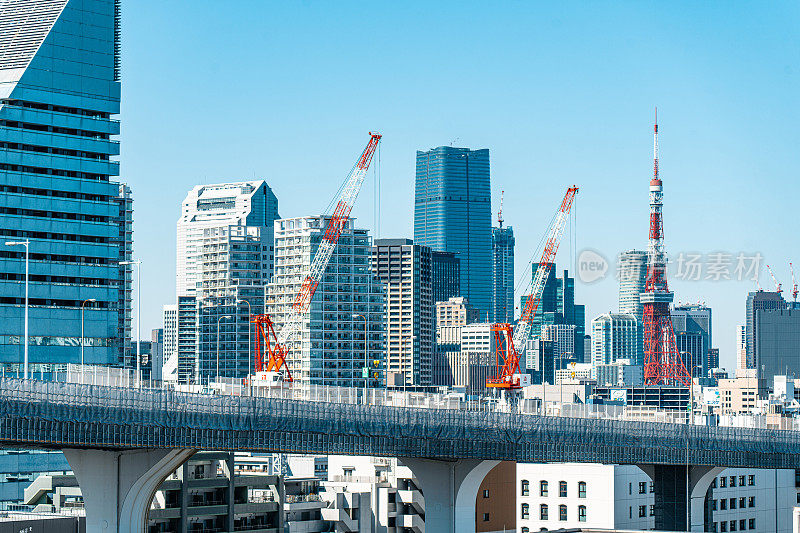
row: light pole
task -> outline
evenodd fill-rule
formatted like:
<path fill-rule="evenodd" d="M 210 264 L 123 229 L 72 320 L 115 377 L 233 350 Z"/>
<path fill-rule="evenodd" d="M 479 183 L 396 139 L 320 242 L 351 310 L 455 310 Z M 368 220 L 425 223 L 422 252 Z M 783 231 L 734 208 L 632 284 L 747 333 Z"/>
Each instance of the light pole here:
<path fill-rule="evenodd" d="M 30 240 L 27 239 L 23 241 L 6 241 L 4 245 L 11 246 L 25 246 L 25 296 L 24 319 L 24 348 L 23 371 L 24 380 L 28 378 L 28 361 L 29 337 L 28 333 L 29 325 L 28 315 L 29 309 L 29 250 Z"/>
<path fill-rule="evenodd" d="M 222 319 L 230 319 L 233 317 L 230 315 L 223 315 L 218 318 L 218 325 L 216 333 L 217 340 L 216 359 L 216 380 L 218 384 L 220 379 L 219 370 L 219 352 L 220 330 L 220 323 Z"/>
<path fill-rule="evenodd" d="M 251 396 L 252 394 L 251 378 L 252 366 L 252 349 L 251 344 L 252 338 L 251 333 L 251 329 L 249 325 L 251 320 L 252 312 L 251 303 L 247 300 L 237 299 L 237 303 L 246 303 L 248 306 L 248 367 L 247 374 L 248 386 Z"/>
<path fill-rule="evenodd" d="M 134 261 L 120 261 L 120 265 L 137 265 L 137 314 L 136 312 L 137 320 L 137 338 L 136 361 L 136 373 L 135 380 L 136 388 L 140 388 L 140 337 L 141 339 L 140 330 L 141 306 L 141 260 Z"/>
<path fill-rule="evenodd" d="M 85 341 L 84 328 L 84 312 L 85 304 L 89 302 L 96 302 L 96 299 L 92 298 L 83 301 L 81 305 L 81 383 L 83 383 L 84 367 L 85 363 L 84 354 Z"/>
<path fill-rule="evenodd" d="M 364 367 L 363 371 L 365 380 L 364 389 L 365 402 L 366 400 L 369 372 L 368 367 L 367 336 L 367 320 L 365 316 L 360 314 L 352 314 L 353 319 L 360 317 L 364 320 Z"/>

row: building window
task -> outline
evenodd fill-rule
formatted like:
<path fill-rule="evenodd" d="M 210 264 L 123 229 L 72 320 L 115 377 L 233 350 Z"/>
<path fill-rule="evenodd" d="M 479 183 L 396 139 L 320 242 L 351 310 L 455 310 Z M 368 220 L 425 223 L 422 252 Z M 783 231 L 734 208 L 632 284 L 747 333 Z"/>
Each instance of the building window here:
<path fill-rule="evenodd" d="M 731 520 L 730 522 L 730 526 L 729 531 L 731 531 L 732 532 L 737 530 L 736 525 L 736 520 Z"/>
<path fill-rule="evenodd" d="M 483 520 L 484 522 L 488 522 L 490 518 L 489 519 L 490 515 L 489 513 L 483 513 Z"/>
<path fill-rule="evenodd" d="M 745 486 L 745 475 L 740 475 L 739 478 L 739 486 Z"/>
<path fill-rule="evenodd" d="M 723 498 L 721 498 L 719 504 L 720 502 L 720 510 L 727 510 L 727 504 L 728 500 Z"/>
<path fill-rule="evenodd" d="M 578 506 L 578 521 L 581 522 L 586 522 L 586 506 L 582 505 Z"/>
<path fill-rule="evenodd" d="M 649 491 L 650 493 L 654 493 L 655 491 L 654 482 L 650 481 L 652 482 L 649 482 Z"/>
<path fill-rule="evenodd" d="M 581 498 L 586 498 L 586 489 L 587 487 L 586 482 L 582 481 L 578 482 L 578 497 Z"/>
<path fill-rule="evenodd" d="M 750 518 L 748 521 L 748 529 L 753 530 L 751 529 L 755 529 L 755 518 Z"/>
<path fill-rule="evenodd" d="M 540 507 L 540 520 L 548 520 L 549 517 L 548 506 L 547 504 L 541 504 Z"/>
<path fill-rule="evenodd" d="M 748 507 L 755 507 L 755 498 L 754 496 L 750 496 L 748 499 Z"/>
<path fill-rule="evenodd" d="M 744 497 L 740 497 L 739 500 L 739 507 L 741 508 L 745 508 L 746 504 L 746 498 Z"/>
<path fill-rule="evenodd" d="M 713 522 L 711 525 L 711 531 L 712 533 L 716 533 L 717 531 L 717 526 L 718 528 L 717 522 Z"/>
<path fill-rule="evenodd" d="M 566 521 L 567 519 L 567 506 L 562 504 L 563 505 L 559 505 L 559 520 L 562 521 Z"/>
<path fill-rule="evenodd" d="M 719 483 L 720 488 L 726 488 L 727 486 L 727 479 L 725 476 L 721 476 L 720 479 L 720 485 Z"/>
<path fill-rule="evenodd" d="M 530 531 L 528 527 L 522 527 L 521 529 L 521 533 L 529 533 L 529 531 Z"/>
<path fill-rule="evenodd" d="M 746 528 L 746 520 L 744 519 L 740 519 L 739 522 L 739 529 L 740 531 L 744 531 Z"/>
<path fill-rule="evenodd" d="M 528 519 L 529 517 L 529 504 L 525 503 L 524 502 L 521 506 L 521 518 L 524 519 Z"/>
<path fill-rule="evenodd" d="M 540 497 L 547 497 L 548 495 L 548 482 L 543 480 L 541 481 L 540 482 Z"/>
<path fill-rule="evenodd" d="M 639 482 L 639 494 L 646 494 L 647 487 L 647 483 L 645 482 Z"/>
<path fill-rule="evenodd" d="M 750 486 L 754 486 L 755 484 L 755 475 L 748 475 L 748 485 Z"/>
<path fill-rule="evenodd" d="M 727 522 L 725 521 L 721 521 L 719 525 L 720 525 L 720 533 L 724 533 L 727 532 Z"/>
<path fill-rule="evenodd" d="M 486 488 L 482 493 L 484 499 L 488 499 L 490 497 L 488 488 L 487 490 Z"/>
<path fill-rule="evenodd" d="M 652 504 L 650 504 L 649 507 L 649 514 L 650 516 L 654 516 L 655 514 L 655 506 Z"/>
<path fill-rule="evenodd" d="M 730 487 L 736 487 L 736 476 L 730 476 Z"/>
<path fill-rule="evenodd" d="M 565 481 L 560 481 L 559 484 L 559 497 L 567 497 L 567 482 Z"/>
<path fill-rule="evenodd" d="M 731 510 L 736 509 L 736 498 L 730 498 L 730 508 Z"/>
<path fill-rule="evenodd" d="M 524 496 L 529 496 L 529 481 L 527 480 L 522 480 L 521 485 L 521 495 Z"/>
<path fill-rule="evenodd" d="M 646 510 L 647 510 L 645 505 L 640 505 L 638 509 L 639 511 L 639 517 L 646 517 Z"/>
<path fill-rule="evenodd" d="M 711 500 L 711 507 L 712 511 L 715 510 L 717 510 L 717 500 L 715 499 L 713 500 Z"/>

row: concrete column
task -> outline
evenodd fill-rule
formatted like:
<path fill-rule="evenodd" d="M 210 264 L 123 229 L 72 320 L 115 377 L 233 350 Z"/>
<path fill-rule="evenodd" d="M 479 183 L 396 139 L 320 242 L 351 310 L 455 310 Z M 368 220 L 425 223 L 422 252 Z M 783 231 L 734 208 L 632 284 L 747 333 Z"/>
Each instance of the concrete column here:
<path fill-rule="evenodd" d="M 96 533 L 145 533 L 147 524 L 147 514 L 156 490 L 165 478 L 197 451 L 190 449 L 149 449 L 116 451 L 68 448 L 63 450 L 80 486 L 86 511 L 86 531 Z"/>
<path fill-rule="evenodd" d="M 654 491 L 655 529 L 663 531 L 705 531 L 705 496 L 713 480 L 724 468 L 700 465 L 693 465 L 688 468 L 684 465 L 638 465 L 654 481 Z M 688 518 L 692 523 L 687 527 Z M 687 504 L 691 506 L 687 513 Z"/>
<path fill-rule="evenodd" d="M 480 485 L 485 477 L 500 461 L 490 460 L 465 459 L 454 461 L 443 461 L 413 458 L 401 458 L 400 461 L 412 470 L 420 485 L 420 489 L 425 500 L 425 530 L 440 533 L 474 533 L 476 520 L 475 508 L 477 495 Z"/>
<path fill-rule="evenodd" d="M 234 531 L 235 513 L 235 476 L 234 453 L 229 451 L 226 461 L 226 465 L 228 473 L 227 507 L 228 507 L 227 527 L 228 531 Z"/>

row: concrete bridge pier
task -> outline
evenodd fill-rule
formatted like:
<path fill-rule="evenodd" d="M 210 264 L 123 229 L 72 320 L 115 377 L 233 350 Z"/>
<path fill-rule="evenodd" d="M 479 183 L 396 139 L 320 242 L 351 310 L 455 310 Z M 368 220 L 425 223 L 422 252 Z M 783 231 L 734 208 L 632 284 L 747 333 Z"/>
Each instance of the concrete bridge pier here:
<path fill-rule="evenodd" d="M 425 530 L 440 533 L 474 533 L 476 520 L 475 508 L 477 495 L 480 485 L 486 476 L 500 461 L 496 460 L 461 459 L 453 461 L 448 461 L 414 458 L 401 458 L 400 461 L 411 469 L 418 481 L 425 501 Z"/>
<path fill-rule="evenodd" d="M 157 489 L 164 479 L 197 451 L 193 449 L 145 449 L 114 451 L 107 450 L 66 448 L 62 449 L 76 477 L 82 493 L 86 512 L 86 531 L 94 533 L 145 533 L 147 524 L 147 512 Z"/>
<path fill-rule="evenodd" d="M 713 480 L 724 468 L 700 465 L 693 465 L 688 468 L 688 488 L 687 484 L 687 465 L 682 465 L 638 465 L 654 481 L 655 529 L 663 531 L 691 531 L 701 532 L 706 531 L 706 521 L 705 496 Z M 690 514 L 687 510 L 687 503 L 690 504 Z M 687 524 L 689 516 L 691 523 Z"/>

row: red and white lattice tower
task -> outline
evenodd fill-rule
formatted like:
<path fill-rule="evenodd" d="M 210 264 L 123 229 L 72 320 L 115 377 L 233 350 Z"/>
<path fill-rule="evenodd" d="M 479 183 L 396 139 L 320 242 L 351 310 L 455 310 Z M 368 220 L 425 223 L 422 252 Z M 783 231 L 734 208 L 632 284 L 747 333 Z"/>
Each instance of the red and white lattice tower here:
<path fill-rule="evenodd" d="M 662 214 L 663 200 L 662 181 L 659 174 L 657 113 L 654 128 L 654 174 L 649 186 L 650 208 L 650 215 L 647 276 L 645 290 L 641 297 L 643 306 L 644 338 L 644 377 L 645 385 L 691 385 L 691 378 L 678 352 L 670 311 L 670 305 L 673 300 L 673 293 L 669 291 L 666 275 L 666 258 L 664 248 L 664 239 Z"/>

